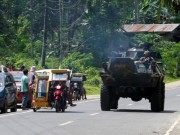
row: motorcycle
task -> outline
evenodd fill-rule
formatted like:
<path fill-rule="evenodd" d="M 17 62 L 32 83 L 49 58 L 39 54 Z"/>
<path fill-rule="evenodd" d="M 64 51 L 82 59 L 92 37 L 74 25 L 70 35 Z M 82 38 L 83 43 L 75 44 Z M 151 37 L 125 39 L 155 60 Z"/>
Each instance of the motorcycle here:
<path fill-rule="evenodd" d="M 55 90 L 54 93 L 54 106 L 56 110 L 56 112 L 60 112 L 60 111 L 64 112 L 67 107 L 66 108 L 66 103 L 65 92 L 64 91 L 65 87 L 62 85 L 57 85 Z"/>

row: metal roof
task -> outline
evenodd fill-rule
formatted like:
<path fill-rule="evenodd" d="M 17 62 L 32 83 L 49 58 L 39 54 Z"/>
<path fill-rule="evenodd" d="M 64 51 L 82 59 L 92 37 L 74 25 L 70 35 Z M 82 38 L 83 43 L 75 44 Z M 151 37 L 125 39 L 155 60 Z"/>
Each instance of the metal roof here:
<path fill-rule="evenodd" d="M 175 30 L 180 24 L 127 24 L 123 26 L 123 29 L 127 32 L 171 32 Z"/>

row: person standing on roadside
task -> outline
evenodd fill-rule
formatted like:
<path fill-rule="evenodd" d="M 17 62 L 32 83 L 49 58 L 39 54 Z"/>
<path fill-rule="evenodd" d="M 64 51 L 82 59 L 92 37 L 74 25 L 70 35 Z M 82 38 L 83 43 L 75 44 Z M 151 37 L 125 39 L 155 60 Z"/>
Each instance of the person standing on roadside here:
<path fill-rule="evenodd" d="M 25 65 L 23 64 L 20 69 L 20 71 L 23 71 L 25 69 Z"/>
<path fill-rule="evenodd" d="M 29 86 L 33 89 L 34 88 L 33 84 L 35 83 L 35 78 L 36 74 L 35 70 L 36 72 L 36 67 L 34 66 L 32 66 L 29 73 L 28 78 L 29 76 Z"/>
<path fill-rule="evenodd" d="M 29 85 L 28 71 L 27 69 L 24 69 L 23 72 L 24 75 L 22 76 L 21 81 L 21 92 L 23 93 L 22 100 L 22 107 L 21 105 L 22 109 L 23 110 L 27 110 L 26 106 L 27 108 L 27 101 L 29 89 L 28 83 Z"/>

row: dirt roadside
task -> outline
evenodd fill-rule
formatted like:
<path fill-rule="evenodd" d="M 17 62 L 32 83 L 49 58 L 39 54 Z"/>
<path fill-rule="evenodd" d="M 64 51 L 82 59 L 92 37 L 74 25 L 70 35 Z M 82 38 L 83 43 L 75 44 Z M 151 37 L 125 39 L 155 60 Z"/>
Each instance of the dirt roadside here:
<path fill-rule="evenodd" d="M 176 82 L 166 83 L 165 85 L 165 89 L 167 90 L 176 89 L 174 88 L 180 87 L 180 81 L 174 81 Z"/>

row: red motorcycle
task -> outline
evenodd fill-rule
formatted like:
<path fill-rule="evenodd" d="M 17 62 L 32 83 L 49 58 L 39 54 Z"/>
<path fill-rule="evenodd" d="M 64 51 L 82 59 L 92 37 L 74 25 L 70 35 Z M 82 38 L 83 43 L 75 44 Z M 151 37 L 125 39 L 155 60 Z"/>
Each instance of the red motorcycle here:
<path fill-rule="evenodd" d="M 60 111 L 64 112 L 67 107 L 66 106 L 66 99 L 64 88 L 65 90 L 65 85 L 64 87 L 61 83 L 61 85 L 57 85 L 55 90 L 54 93 L 54 106 L 56 110 L 56 112 L 60 112 Z"/>

